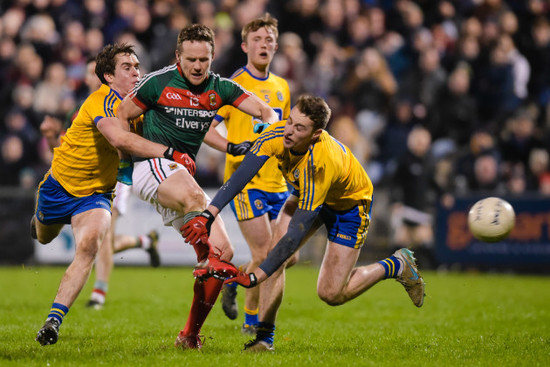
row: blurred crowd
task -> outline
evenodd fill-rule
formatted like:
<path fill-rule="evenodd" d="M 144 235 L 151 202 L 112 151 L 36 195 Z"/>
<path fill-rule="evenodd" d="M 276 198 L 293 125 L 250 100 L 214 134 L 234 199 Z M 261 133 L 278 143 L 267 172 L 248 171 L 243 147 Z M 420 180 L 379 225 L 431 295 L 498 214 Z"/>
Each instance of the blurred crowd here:
<path fill-rule="evenodd" d="M 331 134 L 351 148 L 367 170 L 376 187 L 387 187 L 392 193 L 392 200 L 423 212 L 450 195 L 484 191 L 499 195 L 532 192 L 550 195 L 549 147 L 550 131 L 550 0 L 138 0 L 1 0 L 0 8 L 0 185 L 34 188 L 49 166 L 52 154 L 40 133 L 40 125 L 45 118 L 65 120 L 88 94 L 84 81 L 86 60 L 108 43 L 123 42 L 134 44 L 142 65 L 142 75 L 173 63 L 177 33 L 184 26 L 194 22 L 206 24 L 216 31 L 216 50 L 213 71 L 228 77 L 247 60 L 240 47 L 240 30 L 245 23 L 267 11 L 279 19 L 279 50 L 273 62 L 271 71 L 287 79 L 294 99 L 303 92 L 325 97 L 333 110 L 333 117 L 328 128 Z M 198 159 L 198 180 L 205 186 L 219 186 L 223 159 L 207 150 Z"/>

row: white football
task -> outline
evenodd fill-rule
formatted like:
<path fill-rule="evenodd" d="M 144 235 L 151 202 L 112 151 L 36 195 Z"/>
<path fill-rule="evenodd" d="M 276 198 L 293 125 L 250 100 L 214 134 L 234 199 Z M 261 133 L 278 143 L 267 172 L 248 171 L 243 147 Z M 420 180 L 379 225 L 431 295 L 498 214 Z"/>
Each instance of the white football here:
<path fill-rule="evenodd" d="M 497 242 L 507 237 L 512 230 L 515 224 L 515 213 L 513 208 L 509 202 L 497 197 L 488 197 L 475 203 L 470 210 L 468 216 L 468 223 L 471 233 L 478 239 L 485 242 Z"/>

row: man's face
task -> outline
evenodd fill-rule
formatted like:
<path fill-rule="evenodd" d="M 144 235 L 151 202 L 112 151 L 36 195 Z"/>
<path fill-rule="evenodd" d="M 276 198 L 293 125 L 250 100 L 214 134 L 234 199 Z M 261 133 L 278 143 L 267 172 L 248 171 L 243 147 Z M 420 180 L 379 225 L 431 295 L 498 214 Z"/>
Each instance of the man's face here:
<path fill-rule="evenodd" d="M 212 47 L 209 42 L 199 41 L 184 41 L 180 50 L 176 50 L 176 57 L 177 61 L 180 66 L 184 76 L 194 85 L 200 85 L 208 76 L 213 58 Z"/>
<path fill-rule="evenodd" d="M 262 70 L 268 67 L 272 60 L 275 52 L 277 51 L 278 45 L 274 34 L 272 30 L 266 27 L 262 27 L 256 31 L 251 32 L 247 35 L 246 42 L 243 42 L 241 46 L 243 50 L 248 56 L 248 62 L 253 64 L 257 69 Z"/>
<path fill-rule="evenodd" d="M 292 109 L 285 125 L 284 132 L 283 144 L 285 148 L 290 149 L 296 152 L 302 153 L 306 151 L 312 142 L 313 142 L 318 138 L 322 131 L 322 129 L 314 130 L 312 120 L 301 112 L 297 107 L 292 108 Z"/>
<path fill-rule="evenodd" d="M 139 80 L 140 76 L 139 62 L 137 58 L 134 54 L 118 54 L 116 57 L 115 75 L 106 75 L 106 79 L 109 83 L 111 88 L 115 90 L 124 97 L 136 84 Z"/>

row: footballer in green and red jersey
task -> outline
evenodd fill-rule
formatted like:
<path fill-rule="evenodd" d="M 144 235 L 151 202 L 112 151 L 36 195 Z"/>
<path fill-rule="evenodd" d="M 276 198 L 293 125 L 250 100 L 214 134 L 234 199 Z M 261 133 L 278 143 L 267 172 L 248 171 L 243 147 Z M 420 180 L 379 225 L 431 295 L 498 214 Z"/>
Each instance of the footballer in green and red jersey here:
<path fill-rule="evenodd" d="M 146 139 L 169 146 L 180 152 L 188 154 L 194 159 L 215 115 L 220 107 L 224 105 L 230 105 L 237 107 L 251 94 L 236 83 L 229 79 L 221 77 L 217 74 L 210 71 L 207 78 L 200 85 L 193 85 L 184 77 L 179 64 L 174 64 L 147 75 L 137 84 L 130 96 L 131 100 L 144 111 L 143 135 Z"/>

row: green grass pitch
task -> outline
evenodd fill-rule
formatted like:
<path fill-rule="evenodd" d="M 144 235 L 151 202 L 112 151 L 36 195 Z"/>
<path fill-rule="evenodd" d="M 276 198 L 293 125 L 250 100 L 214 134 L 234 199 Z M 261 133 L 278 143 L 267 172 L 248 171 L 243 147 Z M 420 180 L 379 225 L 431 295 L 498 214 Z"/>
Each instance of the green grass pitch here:
<path fill-rule="evenodd" d="M 417 309 L 408 298 L 402 286 L 392 280 L 383 281 L 358 298 L 342 306 L 330 307 L 319 300 L 316 294 L 317 267 L 297 266 L 288 270 L 285 298 L 278 319 L 274 353 L 252 355 L 240 352 L 248 338 L 241 335 L 243 288 L 239 289 L 239 319 L 232 321 L 225 317 L 220 305 L 216 304 L 203 329 L 206 340 L 202 351 L 184 351 L 174 348 L 173 343 L 178 331 L 184 326 L 192 296 L 193 281 L 190 268 L 169 268 L 117 267 L 113 273 L 106 307 L 99 311 L 84 308 L 93 284 L 91 279 L 63 322 L 58 344 L 43 347 L 33 340 L 47 314 L 65 267 L 0 267 L 0 366 L 301 366 L 550 366 L 550 277 L 495 274 L 447 273 L 425 272 L 424 277 L 427 283 L 427 296 L 423 308 Z"/>

